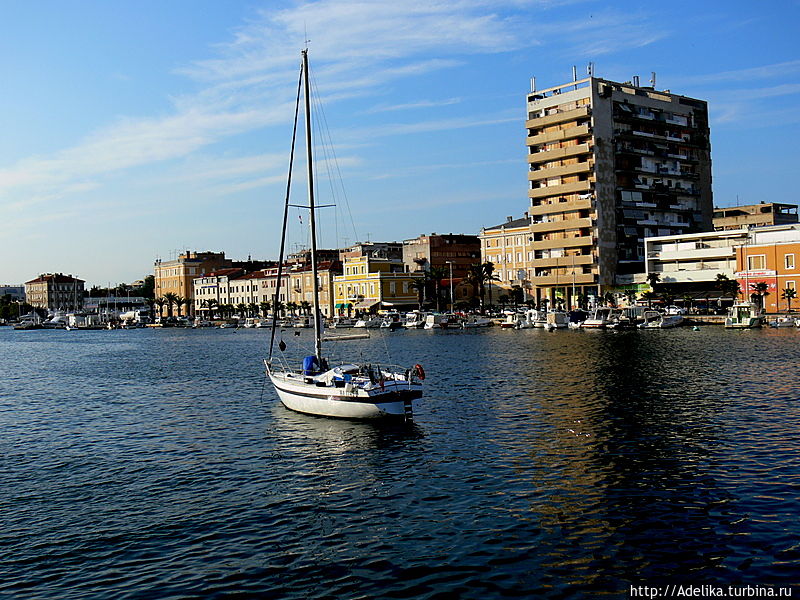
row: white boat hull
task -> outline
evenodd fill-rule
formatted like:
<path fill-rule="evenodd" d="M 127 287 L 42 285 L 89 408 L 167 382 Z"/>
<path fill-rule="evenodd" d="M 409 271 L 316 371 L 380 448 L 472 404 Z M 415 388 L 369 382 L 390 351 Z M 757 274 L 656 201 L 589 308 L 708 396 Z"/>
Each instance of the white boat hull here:
<path fill-rule="evenodd" d="M 344 388 L 328 387 L 321 387 L 277 373 L 269 373 L 270 378 L 281 401 L 286 408 L 303 413 L 321 416 L 355 419 L 377 419 L 391 417 L 403 417 L 413 411 L 413 400 L 422 396 L 421 389 L 409 389 L 408 384 L 387 382 L 382 390 L 376 390 L 372 393 L 363 390 L 355 389 L 349 391 Z"/>

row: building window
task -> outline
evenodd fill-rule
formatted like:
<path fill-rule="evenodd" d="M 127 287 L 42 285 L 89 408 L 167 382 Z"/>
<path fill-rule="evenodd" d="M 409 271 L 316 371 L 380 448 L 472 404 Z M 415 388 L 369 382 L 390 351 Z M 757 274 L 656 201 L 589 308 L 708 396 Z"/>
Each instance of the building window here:
<path fill-rule="evenodd" d="M 747 266 L 748 270 L 763 270 L 766 268 L 765 263 L 765 255 L 759 255 L 755 256 L 747 256 Z"/>
<path fill-rule="evenodd" d="M 794 269 L 795 267 L 795 255 L 793 254 L 786 254 L 785 257 L 785 268 L 788 269 Z"/>

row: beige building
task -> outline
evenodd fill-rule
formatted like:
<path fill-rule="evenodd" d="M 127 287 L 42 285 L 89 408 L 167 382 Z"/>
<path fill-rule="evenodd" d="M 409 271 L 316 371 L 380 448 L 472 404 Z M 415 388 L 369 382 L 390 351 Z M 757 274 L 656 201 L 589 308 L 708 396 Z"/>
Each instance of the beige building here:
<path fill-rule="evenodd" d="M 57 310 L 73 311 L 82 308 L 84 304 L 84 281 L 71 276 L 59 274 L 42 274 L 37 278 L 25 283 L 25 301 L 32 306 L 52 311 Z"/>
<path fill-rule="evenodd" d="M 346 313 L 348 309 L 365 312 L 381 309 L 412 309 L 418 306 L 418 294 L 411 284 L 421 278 L 421 274 L 407 273 L 401 261 L 367 256 L 360 256 L 344 261 L 343 274 L 333 277 L 335 303 L 334 307 L 338 312 Z"/>
<path fill-rule="evenodd" d="M 492 242 L 504 244 L 502 255 L 516 259 L 520 253 L 526 260 L 503 261 L 505 281 L 509 270 L 527 271 L 527 282 L 535 298 L 570 296 L 573 281 L 581 293 L 597 296 L 618 286 L 617 276 L 645 271 L 645 238 L 711 230 L 712 203 L 710 145 L 706 102 L 639 85 L 637 81 L 621 83 L 592 77 L 541 90 L 533 90 L 527 97 L 528 118 L 526 122 L 529 171 L 529 224 L 518 223 L 513 236 L 496 231 Z M 483 249 L 495 251 L 496 244 Z"/>
<path fill-rule="evenodd" d="M 721 208 L 715 207 L 713 215 L 713 227 L 715 231 L 742 229 L 740 228 L 771 226 L 798 223 L 798 206 L 793 204 L 773 203 L 760 203 L 760 204 Z"/>
<path fill-rule="evenodd" d="M 179 255 L 177 259 L 168 261 L 156 260 L 154 266 L 155 286 L 154 290 L 155 298 L 160 298 L 169 292 L 187 300 L 186 306 L 195 307 L 194 280 L 200 276 L 231 265 L 231 261 L 225 258 L 224 252 L 217 253 L 209 252 L 196 252 L 188 251 Z"/>

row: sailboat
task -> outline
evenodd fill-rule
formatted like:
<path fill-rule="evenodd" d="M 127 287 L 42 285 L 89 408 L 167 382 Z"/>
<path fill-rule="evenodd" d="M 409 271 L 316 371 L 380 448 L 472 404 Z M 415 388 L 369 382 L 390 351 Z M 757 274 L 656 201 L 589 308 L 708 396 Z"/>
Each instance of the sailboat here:
<path fill-rule="evenodd" d="M 265 361 L 266 372 L 282 403 L 289 409 L 304 413 L 322 416 L 357 419 L 371 419 L 387 417 L 402 417 L 409 421 L 413 413 L 413 401 L 422 397 L 422 382 L 425 378 L 425 371 L 419 363 L 409 368 L 382 365 L 375 363 L 364 364 L 352 363 L 331 367 L 322 352 L 323 325 L 319 302 L 319 286 L 314 285 L 313 297 L 314 354 L 304 358 L 301 370 L 276 365 L 273 359 L 276 332 L 279 328 L 274 314 L 269 356 Z M 310 106 L 310 85 L 308 73 L 308 52 L 305 48 L 301 53 L 302 58 L 287 188 L 275 301 L 278 302 L 283 264 L 292 170 L 302 85 L 305 123 L 305 138 L 307 165 L 308 204 L 309 220 L 311 247 L 310 257 L 313 281 L 318 281 L 317 264 L 316 215 Z M 281 340 L 278 347 L 282 353 L 287 345 Z"/>

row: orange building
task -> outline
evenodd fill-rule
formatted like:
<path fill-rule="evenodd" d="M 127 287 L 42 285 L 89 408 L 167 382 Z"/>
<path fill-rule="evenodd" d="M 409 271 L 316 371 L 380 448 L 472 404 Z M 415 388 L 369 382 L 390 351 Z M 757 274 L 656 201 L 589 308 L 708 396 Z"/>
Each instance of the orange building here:
<path fill-rule="evenodd" d="M 785 311 L 788 307 L 788 301 L 782 297 L 786 288 L 797 289 L 800 282 L 800 224 L 795 224 L 751 229 L 747 244 L 737 249 L 737 271 L 735 275 L 740 285 L 742 297 L 747 298 L 755 293 L 754 286 L 759 283 L 765 283 L 767 287 L 763 305 L 767 312 Z M 793 298 L 793 308 L 800 308 L 800 298 Z"/>

